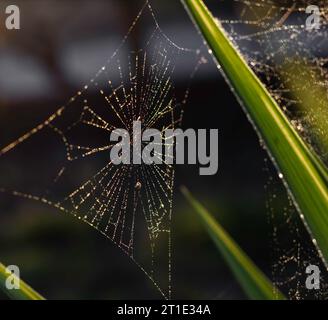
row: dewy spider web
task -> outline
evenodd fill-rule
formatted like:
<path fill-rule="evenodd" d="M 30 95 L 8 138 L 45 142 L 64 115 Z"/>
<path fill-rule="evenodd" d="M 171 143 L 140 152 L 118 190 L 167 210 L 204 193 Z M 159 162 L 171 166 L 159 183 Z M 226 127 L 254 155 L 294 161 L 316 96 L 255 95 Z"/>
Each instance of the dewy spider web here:
<path fill-rule="evenodd" d="M 328 66 L 327 62 L 328 38 L 328 7 L 326 1 L 253 0 L 224 0 L 215 4 L 211 9 L 218 13 L 218 19 L 225 29 L 236 46 L 245 58 L 250 66 L 260 78 L 277 101 L 296 129 L 327 165 L 328 161 L 327 125 L 328 121 Z M 326 298 L 328 293 L 326 268 L 323 264 L 314 245 L 306 232 L 303 224 L 290 198 L 285 196 L 284 206 L 281 203 L 283 196 L 278 192 L 282 177 L 279 173 L 280 183 L 278 178 L 270 176 L 266 188 L 269 194 L 268 199 L 268 209 L 270 221 L 273 225 L 272 247 L 274 258 L 272 269 L 274 281 L 279 287 L 283 287 L 288 293 L 290 298 L 298 299 L 307 297 Z M 305 287 L 305 268 L 310 264 L 319 265 L 322 273 L 321 290 L 308 291 Z M 308 5 L 317 5 L 321 11 L 320 29 L 306 30 L 306 20 L 311 16 L 305 12 Z M 314 20 L 309 19 L 308 23 L 313 24 Z M 264 168 L 268 172 L 268 164 Z M 312 92 L 311 98 L 307 93 Z"/>
<path fill-rule="evenodd" d="M 2 173 L 1 190 L 3 195 L 8 194 L 41 202 L 73 215 L 96 229 L 115 243 L 137 264 L 152 281 L 165 298 L 171 298 L 171 228 L 172 200 L 174 181 L 174 166 L 165 164 L 157 165 L 113 165 L 110 161 L 109 156 L 112 145 L 109 141 L 110 134 L 114 128 L 124 128 L 132 135 L 133 121 L 139 120 L 142 124 L 142 129 L 153 128 L 161 130 L 176 128 L 181 122 L 183 107 L 186 103 L 189 93 L 188 87 L 179 97 L 174 90 L 175 72 L 181 58 L 193 63 L 193 69 L 190 73 L 191 79 L 201 63 L 205 63 L 198 51 L 180 48 L 167 38 L 158 25 L 150 5 L 147 1 L 135 20 L 119 48 L 84 88 L 71 98 L 67 105 L 60 108 L 45 121 L 12 143 L 0 150 L 1 169 Z M 141 20 L 151 21 L 152 29 L 139 48 L 131 51 L 129 39 L 134 36 L 135 28 L 141 24 Z M 15 166 L 16 177 L 10 177 L 5 171 L 23 157 L 24 161 Z M 35 163 L 34 152 L 39 152 L 43 163 Z M 17 183 L 19 174 L 23 177 L 23 182 Z M 172 143 L 171 139 L 163 144 Z"/>

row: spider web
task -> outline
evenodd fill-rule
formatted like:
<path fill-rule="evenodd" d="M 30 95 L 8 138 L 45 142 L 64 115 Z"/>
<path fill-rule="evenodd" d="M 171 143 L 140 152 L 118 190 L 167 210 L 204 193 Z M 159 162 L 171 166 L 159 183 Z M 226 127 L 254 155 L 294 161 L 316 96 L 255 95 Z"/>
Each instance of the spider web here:
<path fill-rule="evenodd" d="M 220 1 L 213 7 L 213 11 L 218 13 L 218 21 L 222 24 L 229 36 L 253 70 L 259 77 L 276 100 L 295 128 L 312 149 L 317 153 L 324 163 L 328 164 L 327 124 L 328 120 L 328 66 L 327 62 L 328 40 L 328 7 L 326 1 L 318 1 L 258 0 L 252 1 L 244 0 Z M 268 194 L 267 204 L 268 208 L 269 220 L 273 227 L 272 236 L 272 249 L 274 262 L 272 266 L 273 277 L 276 285 L 284 290 L 291 299 L 312 298 L 327 298 L 327 268 L 320 259 L 315 240 L 308 235 L 304 226 L 304 217 L 298 214 L 292 200 L 282 189 L 283 177 L 280 173 L 278 177 L 271 176 L 267 159 L 265 169 L 268 174 L 268 182 L 265 187 Z M 308 291 L 305 287 L 305 267 L 313 263 L 321 268 L 321 290 Z M 317 5 L 321 12 L 320 28 L 311 30 L 306 29 L 306 21 L 309 16 L 306 12 L 307 5 Z M 311 98 L 307 93 L 311 90 Z"/>
<path fill-rule="evenodd" d="M 171 229 L 172 199 L 174 187 L 174 166 L 168 164 L 113 165 L 109 157 L 112 146 L 109 138 L 112 131 L 117 128 L 126 129 L 132 137 L 133 121 L 139 120 L 142 124 L 142 131 L 148 128 L 155 128 L 162 132 L 167 129 L 173 129 L 181 124 L 183 108 L 187 101 L 189 93 L 188 86 L 179 96 L 174 87 L 177 67 L 182 58 L 192 62 L 194 68 L 190 73 L 190 80 L 204 60 L 199 56 L 199 50 L 191 50 L 179 47 L 169 40 L 159 27 L 150 4 L 146 1 L 120 46 L 107 62 L 81 90 L 46 120 L 35 127 L 30 131 L 0 150 L 1 168 L 1 195 L 11 195 L 44 203 L 74 216 L 96 229 L 112 241 L 131 258 L 150 279 L 165 298 L 171 298 Z M 152 26 L 147 37 L 139 42 L 138 47 L 131 49 L 130 38 L 136 37 L 136 27 L 145 22 L 150 22 Z M 163 145 L 173 147 L 174 141 L 169 136 L 163 139 Z M 15 163 L 15 174 L 11 175 L 6 172 Z M 163 158 L 161 153 L 156 157 Z"/>

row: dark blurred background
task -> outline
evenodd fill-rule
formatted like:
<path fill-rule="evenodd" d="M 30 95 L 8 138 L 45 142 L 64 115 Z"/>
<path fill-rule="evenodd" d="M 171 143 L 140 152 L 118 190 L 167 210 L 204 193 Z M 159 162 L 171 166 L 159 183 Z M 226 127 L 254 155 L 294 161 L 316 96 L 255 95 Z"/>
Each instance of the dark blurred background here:
<path fill-rule="evenodd" d="M 208 58 L 208 64 L 203 66 L 192 82 L 191 93 L 184 117 L 183 128 L 220 128 L 219 173 L 213 177 L 199 176 L 197 167 L 183 166 L 177 167 L 173 212 L 173 268 L 172 272 L 173 298 L 182 299 L 234 299 L 245 297 L 194 212 L 179 192 L 179 186 L 186 185 L 193 193 L 219 220 L 241 246 L 269 276 L 272 270 L 272 258 L 271 241 L 272 227 L 268 221 L 267 194 L 264 187 L 270 179 L 276 180 L 276 173 L 269 162 L 265 164 L 266 155 L 255 132 L 213 61 Z M 21 31 L 7 31 L 4 26 L 4 9 L 10 2 L 0 1 L 0 145 L 2 147 L 39 123 L 66 101 L 92 77 L 118 46 L 144 2 L 140 0 L 56 0 L 15 0 L 21 11 Z M 20 266 L 22 277 L 48 299 L 158 299 L 162 297 L 141 270 L 113 244 L 99 233 L 77 220 L 39 203 L 12 198 L 2 203 L 0 214 L 0 262 Z M 179 1 L 152 0 L 151 4 L 162 29 L 167 36 L 181 47 L 201 48 L 203 42 Z M 184 90 L 184 83 L 190 79 L 190 69 L 186 68 L 185 74 L 181 73 L 175 90 Z M 277 180 L 273 193 L 285 201 L 285 191 Z M 147 24 L 139 26 L 140 35 L 147 32 Z M 215 8 L 215 1 L 207 1 L 211 8 Z M 234 14 L 230 8 L 226 15 Z M 128 39 L 133 42 L 139 39 Z"/>

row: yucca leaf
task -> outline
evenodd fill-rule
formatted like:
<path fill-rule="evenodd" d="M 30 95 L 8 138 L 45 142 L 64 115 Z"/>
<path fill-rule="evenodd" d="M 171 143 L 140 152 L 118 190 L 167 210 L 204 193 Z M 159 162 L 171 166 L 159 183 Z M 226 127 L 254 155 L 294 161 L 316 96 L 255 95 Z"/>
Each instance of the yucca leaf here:
<path fill-rule="evenodd" d="M 10 290 L 6 288 L 6 281 L 9 275 L 11 275 L 6 272 L 6 267 L 2 264 L 0 262 L 0 289 L 10 298 L 16 300 L 44 300 L 44 298 L 23 281 L 21 279 L 20 282 L 20 288 L 18 289 L 14 289 Z M 10 276 L 15 277 L 15 274 Z"/>
<path fill-rule="evenodd" d="M 244 252 L 223 228 L 202 205 L 191 194 L 187 188 L 183 187 L 180 189 L 184 195 L 196 211 L 223 257 L 245 292 L 250 299 L 265 300 L 272 300 L 277 299 L 281 300 L 285 298 L 280 292 Z"/>
<path fill-rule="evenodd" d="M 304 219 L 312 234 L 313 240 L 317 244 L 322 257 L 327 265 L 328 259 L 328 177 L 327 170 L 317 156 L 307 146 L 297 133 L 268 91 L 248 65 L 244 59 L 229 39 L 220 23 L 215 20 L 205 5 L 201 0 L 184 0 L 185 5 L 195 23 L 204 37 L 221 67 L 223 72 L 257 131 L 265 143 L 267 149 L 279 171 L 283 174 L 284 182 L 290 193 L 296 206 Z"/>

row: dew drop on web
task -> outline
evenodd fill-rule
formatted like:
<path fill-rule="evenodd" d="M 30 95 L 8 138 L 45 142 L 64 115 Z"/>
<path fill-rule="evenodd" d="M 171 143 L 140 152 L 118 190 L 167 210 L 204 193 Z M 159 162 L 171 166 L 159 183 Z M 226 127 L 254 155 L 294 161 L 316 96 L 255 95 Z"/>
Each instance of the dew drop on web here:
<path fill-rule="evenodd" d="M 135 186 L 135 189 L 139 191 L 140 189 L 141 191 L 142 185 L 139 181 L 138 181 Z"/>

